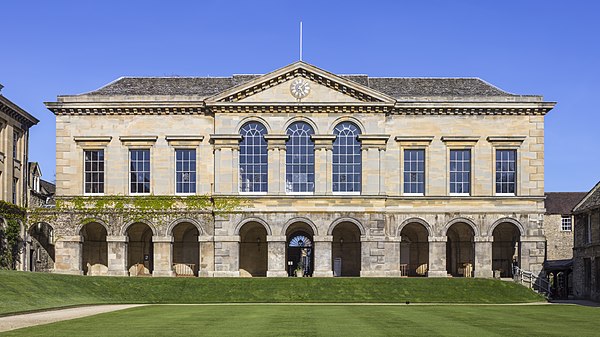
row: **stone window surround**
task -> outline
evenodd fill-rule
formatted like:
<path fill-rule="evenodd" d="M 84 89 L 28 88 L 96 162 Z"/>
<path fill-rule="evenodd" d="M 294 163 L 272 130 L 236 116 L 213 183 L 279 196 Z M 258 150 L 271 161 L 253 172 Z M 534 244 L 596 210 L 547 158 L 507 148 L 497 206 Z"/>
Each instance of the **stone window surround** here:
<path fill-rule="evenodd" d="M 429 146 L 434 138 L 434 136 L 396 136 L 395 140 L 399 145 L 400 155 L 399 153 L 400 167 L 400 195 L 409 196 L 425 196 L 429 194 L 428 184 L 429 178 L 429 169 L 430 165 L 429 158 Z M 424 150 L 425 159 L 424 160 L 425 169 L 424 176 L 424 194 L 416 193 L 404 193 L 404 150 Z"/>
<path fill-rule="evenodd" d="M 525 136 L 488 136 L 487 140 L 492 146 L 492 172 L 493 182 L 492 186 L 494 195 L 499 196 L 516 196 L 521 195 L 521 183 L 520 185 L 521 178 L 522 170 L 518 169 L 524 166 L 521 163 L 521 145 L 527 137 Z M 514 194 L 508 193 L 496 193 L 496 157 L 497 151 L 495 150 L 512 150 L 516 151 L 516 161 L 515 192 Z"/>
<path fill-rule="evenodd" d="M 204 136 L 194 135 L 168 135 L 164 137 L 170 148 L 172 163 L 172 172 L 176 172 L 176 150 L 182 149 L 183 150 L 187 149 L 190 150 L 192 149 L 196 150 L 196 193 L 177 193 L 176 184 L 176 174 L 174 175 L 173 180 L 174 195 L 195 195 L 198 191 L 198 185 L 199 181 L 198 177 L 200 161 L 199 158 L 199 154 L 200 154 L 198 150 L 200 145 L 204 140 Z"/>
<path fill-rule="evenodd" d="M 104 195 L 104 193 L 85 193 L 85 150 L 105 150 L 106 146 L 107 146 L 113 138 L 110 136 L 76 136 L 72 138 L 81 149 L 81 155 L 83 168 L 81 181 L 83 194 L 84 196 L 91 195 Z M 105 170 L 106 172 L 106 165 L 107 151 L 104 151 Z M 106 179 L 105 181 L 105 191 L 106 189 Z"/>
<path fill-rule="evenodd" d="M 446 180 L 446 194 L 450 196 L 455 196 L 459 197 L 466 196 L 472 196 L 476 194 L 474 190 L 473 177 L 474 169 L 476 166 L 476 162 L 472 150 L 473 148 L 479 140 L 480 136 L 442 136 L 441 139 L 446 145 L 446 161 L 447 169 L 444 171 L 447 175 Z M 469 150 L 471 154 L 470 157 L 470 172 L 469 176 L 470 180 L 469 193 L 450 193 L 450 150 Z"/>
<path fill-rule="evenodd" d="M 127 154 L 128 172 L 128 188 L 127 190 L 129 195 L 149 195 L 153 193 L 153 185 L 154 179 L 152 179 L 153 165 L 156 162 L 153 157 L 153 147 L 157 140 L 159 136 L 120 136 L 119 138 L 122 144 L 128 148 Z M 131 193 L 131 178 L 130 151 L 132 150 L 148 150 L 150 155 L 150 191 L 147 193 Z"/>

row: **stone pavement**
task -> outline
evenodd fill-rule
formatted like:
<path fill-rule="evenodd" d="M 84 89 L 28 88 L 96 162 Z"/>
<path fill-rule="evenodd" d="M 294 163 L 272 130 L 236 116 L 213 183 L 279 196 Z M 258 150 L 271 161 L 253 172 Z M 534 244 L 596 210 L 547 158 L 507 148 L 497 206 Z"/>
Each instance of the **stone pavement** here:
<path fill-rule="evenodd" d="M 114 311 L 126 309 L 141 306 L 140 304 L 132 304 L 128 305 L 102 305 L 78 307 L 72 308 L 53 310 L 31 313 L 10 316 L 0 317 L 0 332 L 38 325 L 51 323 L 59 321 L 72 319 L 94 315 Z"/>

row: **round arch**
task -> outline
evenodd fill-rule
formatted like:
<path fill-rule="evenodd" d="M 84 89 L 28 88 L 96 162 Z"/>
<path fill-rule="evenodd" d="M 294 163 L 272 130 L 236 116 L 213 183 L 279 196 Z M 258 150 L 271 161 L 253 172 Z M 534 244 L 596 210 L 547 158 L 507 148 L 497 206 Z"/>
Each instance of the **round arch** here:
<path fill-rule="evenodd" d="M 129 222 L 122 226 L 120 233 L 120 235 L 127 236 L 127 230 L 133 225 L 137 223 L 141 223 L 146 225 L 152 230 L 153 236 L 157 236 L 158 232 L 154 224 L 147 220 L 135 220 Z"/>
<path fill-rule="evenodd" d="M 266 129 L 267 133 L 271 133 L 272 129 L 269 123 L 263 118 L 259 116 L 250 116 L 244 118 L 236 125 L 235 132 L 239 134 L 241 129 L 246 123 L 255 122 L 262 124 Z"/>
<path fill-rule="evenodd" d="M 34 223 L 32 223 L 27 229 L 28 234 L 33 228 L 35 226 L 39 224 L 44 224 L 48 226 L 53 230 L 54 230 L 54 228 L 49 222 L 43 221 L 38 221 Z M 0 228 L 1 226 L 1 219 L 0 221 Z"/>
<path fill-rule="evenodd" d="M 475 223 L 471 220 L 467 218 L 461 217 L 453 219 L 446 224 L 443 229 L 443 236 L 447 236 L 448 229 L 453 225 L 457 223 L 464 223 L 470 226 L 473 231 L 473 233 L 475 237 L 480 236 L 479 230 Z"/>
<path fill-rule="evenodd" d="M 312 120 L 306 117 L 302 116 L 297 116 L 290 118 L 285 124 L 283 130 L 284 135 L 289 127 L 289 126 L 296 122 L 304 122 L 311 126 L 314 132 L 314 134 L 319 134 L 319 130 L 316 123 Z"/>
<path fill-rule="evenodd" d="M 237 225 L 234 230 L 234 235 L 239 235 L 240 233 L 241 228 L 246 224 L 250 222 L 255 222 L 260 224 L 265 228 L 267 235 L 272 235 L 272 232 L 270 226 L 263 220 L 259 218 L 251 217 L 253 218 L 247 218 L 240 221 Z"/>
<path fill-rule="evenodd" d="M 521 223 L 515 219 L 509 217 L 505 217 L 495 221 L 491 226 L 488 233 L 489 236 L 492 236 L 494 231 L 496 227 L 502 223 L 510 223 L 516 226 L 519 231 L 521 236 L 525 235 L 525 231 Z"/>
<path fill-rule="evenodd" d="M 335 127 L 339 124 L 343 122 L 350 122 L 356 125 L 359 129 L 362 135 L 366 133 L 366 129 L 364 125 L 357 119 L 351 116 L 342 116 L 333 121 L 329 126 L 327 132 L 327 134 L 333 134 L 334 132 Z"/>
<path fill-rule="evenodd" d="M 184 222 L 190 223 L 196 227 L 200 235 L 205 235 L 206 233 L 199 222 L 197 220 L 189 218 L 180 218 L 171 222 L 168 226 L 166 231 L 166 235 L 168 236 L 172 236 L 173 234 L 173 229 L 178 225 L 181 223 L 186 223 Z M 132 225 L 132 223 L 128 225 Z M 154 229 L 153 232 L 154 234 Z"/>
<path fill-rule="evenodd" d="M 335 228 L 335 227 L 341 223 L 347 222 L 352 223 L 357 226 L 362 236 L 366 235 L 366 231 L 363 225 L 357 220 L 353 218 L 347 217 L 343 218 L 339 218 L 332 222 L 332 223 L 329 227 L 327 233 L 327 235 L 332 235 Z"/>
<path fill-rule="evenodd" d="M 86 225 L 90 223 L 97 223 L 101 225 L 105 228 L 108 236 L 111 232 L 107 223 L 104 221 L 100 219 L 94 218 L 87 218 L 81 221 L 76 229 L 76 235 L 80 235 L 82 228 Z"/>
<path fill-rule="evenodd" d="M 418 223 L 420 224 L 427 230 L 428 236 L 433 236 L 431 227 L 426 220 L 416 217 L 412 217 L 410 218 L 405 220 L 397 227 L 396 236 L 396 237 L 400 237 L 402 231 L 404 227 L 411 223 Z"/>
<path fill-rule="evenodd" d="M 318 231 L 316 226 L 312 221 L 307 218 L 301 217 L 297 217 L 289 220 L 286 223 L 283 227 L 281 234 L 282 236 L 286 236 L 288 228 L 292 225 L 299 222 L 307 225 L 311 228 L 313 232 L 313 236 L 319 236 Z"/>

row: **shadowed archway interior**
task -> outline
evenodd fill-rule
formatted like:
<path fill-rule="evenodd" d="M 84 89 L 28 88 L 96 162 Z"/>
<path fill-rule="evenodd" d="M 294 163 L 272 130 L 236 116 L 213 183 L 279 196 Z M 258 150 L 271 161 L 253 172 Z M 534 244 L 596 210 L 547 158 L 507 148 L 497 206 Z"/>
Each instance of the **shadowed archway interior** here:
<path fill-rule="evenodd" d="M 174 227 L 172 231 L 173 239 L 173 265 L 176 276 L 198 276 L 199 260 L 199 253 L 200 255 L 198 236 L 199 236 L 199 232 L 196 226 L 188 222 L 181 222 Z"/>
<path fill-rule="evenodd" d="M 54 268 L 55 255 L 55 251 L 53 229 L 49 224 L 41 222 L 30 227 L 29 234 L 31 238 L 30 257 L 29 270 L 31 271 L 48 272 Z"/>
<path fill-rule="evenodd" d="M 449 274 L 455 277 L 473 277 L 475 252 L 474 243 L 474 232 L 470 225 L 463 222 L 458 222 L 449 227 L 447 233 L 446 256 L 446 269 Z"/>
<path fill-rule="evenodd" d="M 520 266 L 521 253 L 520 232 L 516 225 L 508 222 L 504 222 L 495 227 L 493 232 L 492 255 L 492 269 L 495 271 L 499 271 L 501 277 L 513 277 L 513 264 Z"/>
<path fill-rule="evenodd" d="M 314 269 L 314 248 L 313 239 L 314 233 L 312 229 L 308 224 L 301 222 L 296 222 L 288 227 L 286 233 L 287 240 L 286 257 L 288 275 L 293 276 L 300 274 L 300 276 L 312 276 Z M 299 273 L 295 271 L 299 269 Z"/>
<path fill-rule="evenodd" d="M 335 226 L 332 232 L 333 237 L 332 248 L 332 266 L 334 276 L 360 276 L 361 266 L 361 252 L 360 229 L 354 223 L 348 222 L 344 222 Z"/>
<path fill-rule="evenodd" d="M 127 248 L 128 262 L 128 267 L 130 276 L 140 276 L 151 275 L 153 270 L 153 247 L 152 236 L 153 234 L 151 228 L 147 225 L 143 223 L 136 223 L 127 228 L 128 244 Z"/>
<path fill-rule="evenodd" d="M 263 277 L 267 275 L 268 254 L 266 238 L 267 236 L 267 232 L 264 226 L 256 222 L 249 222 L 244 224 L 240 230 L 239 266 L 240 272 L 240 276 L 244 277 Z"/>
<path fill-rule="evenodd" d="M 91 222 L 83 226 L 80 231 L 80 234 L 83 240 L 82 245 L 82 269 L 85 275 L 105 274 L 108 268 L 108 264 L 107 233 L 106 228 L 97 222 Z"/>
<path fill-rule="evenodd" d="M 402 276 L 427 276 L 429 260 L 429 252 L 428 231 L 421 223 L 413 222 L 404 226 L 400 234 L 401 235 L 400 252 L 400 264 Z"/>

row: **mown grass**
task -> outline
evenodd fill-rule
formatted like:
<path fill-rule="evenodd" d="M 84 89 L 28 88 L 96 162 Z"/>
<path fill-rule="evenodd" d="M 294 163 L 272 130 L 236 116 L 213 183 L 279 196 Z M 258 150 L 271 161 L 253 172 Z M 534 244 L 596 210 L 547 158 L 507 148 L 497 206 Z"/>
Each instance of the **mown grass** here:
<path fill-rule="evenodd" d="M 210 303 L 283 303 L 287 302 L 322 303 L 403 303 L 407 301 L 414 303 L 516 303 L 544 301 L 544 298 L 526 288 L 511 282 L 486 279 L 429 278 L 139 278 L 117 277 L 92 277 L 8 271 L 0 271 L 0 314 L 4 314 L 75 305 L 121 303 L 159 303 L 163 304 Z"/>
<path fill-rule="evenodd" d="M 598 336 L 597 318 L 600 313 L 600 308 L 581 307 L 569 305 L 533 305 L 521 306 L 477 305 L 454 306 L 450 305 L 358 306 L 278 305 L 218 305 L 214 306 L 152 306 L 136 308 L 7 332 L 6 336 L 176 336 L 180 335 L 199 336 L 410 336 Z"/>

